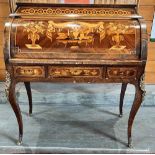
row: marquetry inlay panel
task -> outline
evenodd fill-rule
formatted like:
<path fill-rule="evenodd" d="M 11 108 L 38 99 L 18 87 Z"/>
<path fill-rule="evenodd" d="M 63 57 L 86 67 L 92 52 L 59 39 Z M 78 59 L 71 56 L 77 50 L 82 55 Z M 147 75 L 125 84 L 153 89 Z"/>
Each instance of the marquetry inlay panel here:
<path fill-rule="evenodd" d="M 31 66 L 16 66 L 18 67 L 14 67 L 14 72 L 15 76 L 20 77 L 45 77 L 45 74 L 44 67 L 36 66 L 37 67 Z"/>
<path fill-rule="evenodd" d="M 135 68 L 131 68 L 127 67 L 129 68 L 126 68 L 122 67 L 124 68 L 118 67 L 108 67 L 107 70 L 107 77 L 110 78 L 117 78 L 115 79 L 122 78 L 135 78 L 137 74 L 137 69 Z"/>
<path fill-rule="evenodd" d="M 82 15 L 93 15 L 110 16 L 124 16 L 131 15 L 132 13 L 132 11 L 130 11 L 123 9 L 110 9 L 94 8 L 91 9 L 90 7 L 89 9 L 85 8 L 84 9 L 82 8 L 75 8 L 71 9 L 67 8 L 60 8 L 62 9 L 56 8 L 21 8 L 23 9 L 19 9 L 18 12 L 19 13 L 30 15 L 53 15 L 51 16 L 56 15 L 69 15 L 73 14 Z"/>
<path fill-rule="evenodd" d="M 87 67 L 49 67 L 48 73 L 49 77 L 67 77 L 65 78 L 69 77 L 67 78 L 76 77 L 100 77 L 101 75 L 101 69 L 96 67 L 91 67 L 93 68 Z"/>
<path fill-rule="evenodd" d="M 135 39 L 137 36 L 137 41 L 139 36 L 139 31 L 135 28 L 139 26 L 137 21 L 120 20 L 110 21 L 112 20 L 94 20 L 96 21 L 84 20 L 73 21 L 67 20 L 63 21 L 59 20 L 30 20 L 16 19 L 15 23 L 16 22 L 18 26 L 16 30 L 15 37 L 15 46 L 18 47 L 14 54 L 18 54 L 20 52 L 28 52 L 33 54 L 35 50 L 39 52 L 47 51 L 50 53 L 56 52 L 58 56 L 58 54 L 62 53 L 65 49 L 67 53 L 103 53 L 111 55 L 116 54 L 123 54 L 135 55 L 137 43 Z M 64 51 L 63 54 L 64 56 Z"/>

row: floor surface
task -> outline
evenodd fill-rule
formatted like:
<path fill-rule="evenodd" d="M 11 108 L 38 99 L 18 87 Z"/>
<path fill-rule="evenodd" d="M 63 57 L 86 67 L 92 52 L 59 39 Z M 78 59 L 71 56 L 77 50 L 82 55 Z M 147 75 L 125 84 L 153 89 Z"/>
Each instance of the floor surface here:
<path fill-rule="evenodd" d="M 154 95 L 155 86 L 147 86 L 147 95 L 144 102 L 137 115 L 133 127 L 133 149 L 128 149 L 127 144 L 127 123 L 130 110 L 134 95 L 134 88 L 129 85 L 126 95 L 123 119 L 118 117 L 118 105 L 119 101 L 120 85 L 96 85 L 73 85 L 46 85 L 41 83 L 32 85 L 33 91 L 33 98 L 34 104 L 32 117 L 28 116 L 28 105 L 24 87 L 20 84 L 17 89 L 17 99 L 20 105 L 22 113 L 24 125 L 24 131 L 23 146 L 17 146 L 16 143 L 18 135 L 18 130 L 15 116 L 9 104 L 4 102 L 4 99 L 1 100 L 0 109 L 0 153 L 155 153 L 155 122 L 154 124 L 155 116 Z M 1 91 L 1 95 L 5 92 Z"/>

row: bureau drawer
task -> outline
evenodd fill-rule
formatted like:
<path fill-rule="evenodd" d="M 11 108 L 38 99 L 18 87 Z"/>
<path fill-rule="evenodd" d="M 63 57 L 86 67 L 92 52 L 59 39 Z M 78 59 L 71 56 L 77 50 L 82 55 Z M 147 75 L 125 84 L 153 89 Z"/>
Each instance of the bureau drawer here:
<path fill-rule="evenodd" d="M 14 67 L 14 75 L 17 77 L 45 77 L 45 72 L 44 67 L 38 66 L 18 66 Z"/>
<path fill-rule="evenodd" d="M 128 67 L 130 68 L 126 67 L 107 67 L 107 72 L 106 77 L 109 78 L 118 79 L 129 78 L 127 79 L 132 78 L 136 78 L 137 72 L 137 68 L 135 67 Z"/>
<path fill-rule="evenodd" d="M 81 77 L 101 77 L 102 75 L 102 69 L 98 67 L 60 67 L 62 66 L 54 67 L 52 66 L 48 68 L 48 77 L 59 78 L 66 78 Z"/>

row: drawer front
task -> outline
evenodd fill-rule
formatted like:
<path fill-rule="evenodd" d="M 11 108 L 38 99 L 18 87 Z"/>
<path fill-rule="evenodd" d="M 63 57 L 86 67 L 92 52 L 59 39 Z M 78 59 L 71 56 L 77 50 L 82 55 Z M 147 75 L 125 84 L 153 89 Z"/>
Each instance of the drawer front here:
<path fill-rule="evenodd" d="M 45 72 L 44 67 L 38 66 L 18 66 L 14 67 L 14 73 L 16 77 L 45 77 Z"/>
<path fill-rule="evenodd" d="M 98 67 L 63 67 L 57 66 L 59 67 L 51 67 L 53 66 L 49 67 L 48 72 L 48 77 L 59 78 L 65 78 L 80 77 L 100 77 L 102 76 L 101 71 L 102 73 L 102 69 Z"/>
<path fill-rule="evenodd" d="M 137 70 L 134 66 L 133 68 L 129 67 L 130 68 L 126 67 L 107 67 L 107 73 L 106 77 L 109 78 L 118 79 L 129 78 L 127 79 L 132 78 L 136 78 L 137 72 Z"/>

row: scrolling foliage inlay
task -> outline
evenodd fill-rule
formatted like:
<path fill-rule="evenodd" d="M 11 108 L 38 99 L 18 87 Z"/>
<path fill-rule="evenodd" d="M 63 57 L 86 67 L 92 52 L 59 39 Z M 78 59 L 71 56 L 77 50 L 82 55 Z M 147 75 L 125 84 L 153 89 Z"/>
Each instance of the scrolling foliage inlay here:
<path fill-rule="evenodd" d="M 82 77 L 80 76 L 87 77 L 99 77 L 100 75 L 100 69 L 98 68 L 86 68 L 70 67 L 52 67 L 51 69 L 50 67 L 49 74 L 50 76 L 55 77 Z"/>

